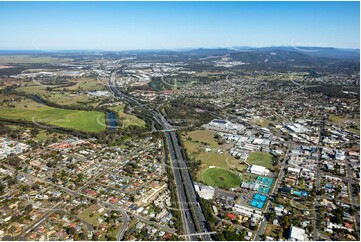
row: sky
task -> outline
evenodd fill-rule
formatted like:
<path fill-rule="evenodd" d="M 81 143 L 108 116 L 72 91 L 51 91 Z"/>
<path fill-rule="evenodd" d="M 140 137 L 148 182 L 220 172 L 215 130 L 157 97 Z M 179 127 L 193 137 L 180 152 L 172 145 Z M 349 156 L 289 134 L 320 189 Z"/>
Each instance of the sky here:
<path fill-rule="evenodd" d="M 249 46 L 253 47 L 274 46 L 322 46 L 344 48 L 359 48 L 360 42 L 360 2 L 0 2 L 0 50 L 88 50 L 92 49 L 111 50 L 198 48 L 225 48 L 235 46 Z"/>

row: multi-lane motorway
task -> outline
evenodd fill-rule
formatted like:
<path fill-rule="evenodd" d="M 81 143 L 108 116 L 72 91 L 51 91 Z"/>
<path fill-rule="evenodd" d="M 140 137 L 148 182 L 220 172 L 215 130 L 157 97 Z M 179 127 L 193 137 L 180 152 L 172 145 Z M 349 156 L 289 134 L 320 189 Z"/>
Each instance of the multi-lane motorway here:
<path fill-rule="evenodd" d="M 109 89 L 117 96 L 127 101 L 128 102 L 144 108 L 151 113 L 153 120 L 159 124 L 165 132 L 165 135 L 171 160 L 168 164 L 172 168 L 175 179 L 175 183 L 177 188 L 179 207 L 181 211 L 186 240 L 196 240 L 200 239 L 207 240 L 211 240 L 207 222 L 201 207 L 198 202 L 193 182 L 189 173 L 182 149 L 179 143 L 179 140 L 176 133 L 173 128 L 164 117 L 157 111 L 129 96 L 121 92 L 117 87 L 115 82 L 116 72 L 113 72 L 109 80 Z"/>

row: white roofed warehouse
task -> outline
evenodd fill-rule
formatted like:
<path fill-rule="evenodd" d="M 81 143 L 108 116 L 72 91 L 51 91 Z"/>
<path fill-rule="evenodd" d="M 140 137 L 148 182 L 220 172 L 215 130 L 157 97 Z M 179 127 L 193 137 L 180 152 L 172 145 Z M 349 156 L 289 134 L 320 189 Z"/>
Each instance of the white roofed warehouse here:
<path fill-rule="evenodd" d="M 270 172 L 271 171 L 265 168 L 265 167 L 257 165 L 251 165 L 248 169 L 250 173 L 263 176 L 267 176 Z"/>
<path fill-rule="evenodd" d="M 289 240 L 294 241 L 304 241 L 306 240 L 305 231 L 305 230 L 295 226 L 292 226 L 290 230 L 289 239 Z"/>

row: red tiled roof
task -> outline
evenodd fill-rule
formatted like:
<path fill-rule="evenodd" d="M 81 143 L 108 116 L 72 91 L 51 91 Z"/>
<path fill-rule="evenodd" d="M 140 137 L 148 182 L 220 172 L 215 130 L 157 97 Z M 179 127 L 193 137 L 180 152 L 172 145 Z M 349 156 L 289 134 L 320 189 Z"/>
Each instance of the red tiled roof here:
<path fill-rule="evenodd" d="M 168 239 L 172 237 L 172 235 L 168 233 L 167 232 L 164 236 L 165 239 Z"/>
<path fill-rule="evenodd" d="M 229 213 L 227 216 L 231 219 L 234 220 L 232 219 L 236 219 L 236 216 L 233 214 Z"/>
<path fill-rule="evenodd" d="M 112 198 L 110 199 L 112 203 L 117 203 L 119 200 L 119 198 Z"/>

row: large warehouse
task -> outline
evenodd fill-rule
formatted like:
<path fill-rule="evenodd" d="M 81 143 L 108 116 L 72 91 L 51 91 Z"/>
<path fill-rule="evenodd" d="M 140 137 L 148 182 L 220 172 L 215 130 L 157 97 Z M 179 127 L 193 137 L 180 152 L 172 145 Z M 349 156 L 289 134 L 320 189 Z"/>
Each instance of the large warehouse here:
<path fill-rule="evenodd" d="M 236 124 L 226 120 L 216 119 L 214 119 L 204 127 L 215 130 L 229 132 L 242 130 L 244 127 L 244 125 L 240 124 Z"/>
<path fill-rule="evenodd" d="M 267 176 L 270 172 L 271 171 L 262 166 L 256 165 L 251 165 L 249 168 L 249 172 L 252 172 L 250 173 L 263 176 Z"/>

